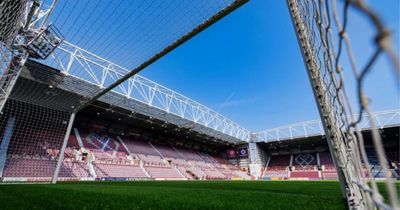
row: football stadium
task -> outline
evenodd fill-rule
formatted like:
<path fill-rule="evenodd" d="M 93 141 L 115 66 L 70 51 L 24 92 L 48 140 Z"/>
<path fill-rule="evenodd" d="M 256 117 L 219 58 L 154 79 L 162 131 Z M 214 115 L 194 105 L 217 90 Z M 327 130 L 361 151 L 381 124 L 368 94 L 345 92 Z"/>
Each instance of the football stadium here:
<path fill-rule="evenodd" d="M 392 0 L 383 2 L 356 0 L 289 0 L 283 1 L 239 0 L 0 0 L 0 209 L 386 209 L 400 210 L 400 125 L 399 2 Z M 271 84 L 265 84 L 255 69 L 253 79 L 260 79 L 261 83 L 247 79 L 257 64 L 263 62 L 261 70 Z M 288 86 L 295 88 L 297 78 L 308 85 L 287 95 Z M 272 93 L 268 96 L 245 89 L 260 84 L 258 91 Z M 268 57 L 260 59 L 263 49 L 262 41 L 268 45 Z M 249 99 L 239 93 L 240 88 L 257 97 Z M 256 37 L 254 43 L 236 37 Z M 263 35 L 275 32 L 276 41 Z M 267 70 L 281 67 L 281 73 Z M 254 17 L 263 17 L 260 26 Z M 292 41 L 284 40 L 287 35 Z"/>

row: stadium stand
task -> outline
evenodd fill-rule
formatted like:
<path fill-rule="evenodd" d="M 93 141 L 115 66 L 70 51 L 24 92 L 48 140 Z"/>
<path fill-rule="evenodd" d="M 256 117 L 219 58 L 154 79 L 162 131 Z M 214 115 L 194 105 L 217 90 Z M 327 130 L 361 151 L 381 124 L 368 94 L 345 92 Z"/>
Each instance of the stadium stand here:
<path fill-rule="evenodd" d="M 291 180 L 292 179 L 318 179 L 320 178 L 319 173 L 317 167 L 317 163 L 316 154 L 308 153 L 299 153 L 301 154 L 297 154 L 293 155 L 292 164 L 290 175 Z"/>
<path fill-rule="evenodd" d="M 318 179 L 320 178 L 318 172 L 319 171 L 311 171 L 313 170 L 308 171 L 304 171 L 300 170 L 301 171 L 291 171 L 290 174 L 290 178 L 293 179 L 293 178 L 296 179 L 303 179 L 301 178 L 308 179 Z"/>
<path fill-rule="evenodd" d="M 74 127 L 71 133 L 65 152 L 58 180 L 92 180 L 97 179 L 102 180 L 125 179 L 186 179 L 229 179 L 235 176 L 245 178 L 249 177 L 246 173 L 242 173 L 238 167 L 231 164 L 227 160 L 198 151 L 177 146 L 156 144 L 141 138 L 121 136 L 117 136 L 92 127 L 88 128 Z M 6 160 L 3 176 L 10 180 L 14 178 L 19 179 L 42 181 L 49 181 L 54 174 L 60 147 L 59 143 L 52 141 L 55 135 L 61 135 L 57 132 L 43 131 L 28 132 L 38 133 L 40 137 L 24 138 L 24 145 L 20 142 L 23 137 L 21 132 L 11 138 Z"/>
<path fill-rule="evenodd" d="M 146 155 L 159 156 L 159 153 L 152 147 L 150 145 L 147 141 L 138 139 L 134 139 L 130 137 L 126 137 L 125 139 L 124 137 L 124 142 L 128 149 L 133 153 Z"/>
<path fill-rule="evenodd" d="M 4 177 L 17 178 L 25 178 L 29 180 L 31 178 L 40 178 L 44 181 L 49 181 L 53 175 L 56 165 L 56 161 L 43 159 L 26 159 L 26 157 L 21 158 L 15 156 L 8 159 L 6 169 L 4 173 Z M 90 176 L 88 168 L 86 163 L 73 161 L 64 161 L 60 170 L 60 180 L 71 180 L 88 179 Z"/>
<path fill-rule="evenodd" d="M 292 170 L 301 171 L 315 171 L 317 168 L 317 163 L 316 156 L 315 154 L 307 153 L 303 153 L 294 155 L 293 154 Z"/>
<path fill-rule="evenodd" d="M 78 180 L 80 178 L 84 179 L 87 178 L 87 179 L 91 176 L 89 170 L 88 166 L 87 164 L 83 162 L 73 161 L 64 161 L 60 175 L 60 177 L 68 178 L 74 178 Z"/>
<path fill-rule="evenodd" d="M 321 174 L 321 178 L 325 180 L 339 179 L 338 178 L 337 172 L 336 170 L 330 153 L 328 152 L 321 152 L 323 153 L 319 153 Z"/>
<path fill-rule="evenodd" d="M 264 172 L 264 177 L 268 179 L 284 179 L 288 178 L 288 168 L 290 164 L 291 155 L 275 155 L 277 156 L 272 156 L 271 155 L 270 160 Z"/>
<path fill-rule="evenodd" d="M 383 175 L 382 169 L 380 165 L 377 157 L 375 152 L 373 148 L 366 148 L 366 150 L 368 161 L 370 165 L 370 169 L 372 173 L 372 175 L 376 178 L 384 178 L 384 173 Z"/>
<path fill-rule="evenodd" d="M 184 158 L 170 146 L 166 145 L 156 145 L 154 146 L 156 150 L 158 150 L 163 157 L 176 158 Z"/>
<path fill-rule="evenodd" d="M 202 161 L 207 161 L 207 160 L 202 158 L 199 154 L 192 150 L 188 149 L 175 148 L 180 152 L 180 153 L 183 157 L 183 158 L 187 160 Z"/>
<path fill-rule="evenodd" d="M 173 168 L 157 167 L 146 167 L 146 169 L 150 175 L 152 177 L 157 180 L 164 179 L 187 179 L 183 175 L 179 173 L 177 169 Z"/>
<path fill-rule="evenodd" d="M 206 179 L 207 174 L 204 173 L 206 172 L 203 172 L 200 168 L 194 167 L 191 169 L 188 170 L 193 174 L 193 176 L 200 180 Z"/>
<path fill-rule="evenodd" d="M 60 171 L 59 180 L 85 180 L 142 179 L 154 179 L 158 180 L 173 179 L 182 179 L 186 180 L 199 179 L 252 179 L 249 175 L 238 167 L 220 156 L 182 147 L 177 145 L 162 144 L 139 137 L 117 135 L 91 128 L 74 127 L 69 139 Z M 11 138 L 3 175 L 10 180 L 14 179 L 31 179 L 47 181 L 53 176 L 59 152 L 59 143 L 53 141 L 54 136 L 60 135 L 55 131 L 35 131 L 31 138 L 25 138 L 21 144 L 21 131 Z M 305 179 L 309 180 L 320 179 L 329 180 L 338 178 L 334 164 L 329 151 L 322 152 L 303 152 L 284 155 L 272 155 L 262 174 L 265 179 Z M 387 154 L 394 176 L 398 177 L 399 170 L 398 153 L 395 149 L 388 148 Z M 376 178 L 383 177 L 374 150 L 367 150 L 368 159 L 372 166 L 371 170 Z"/>
<path fill-rule="evenodd" d="M 219 156 L 174 145 L 153 143 L 143 138 L 128 136 L 119 136 L 94 129 L 87 129 L 75 127 L 71 133 L 65 153 L 65 157 L 60 170 L 59 180 L 92 180 L 97 179 L 102 180 L 125 179 L 152 179 L 161 180 L 170 179 L 174 180 L 181 179 L 187 180 L 198 179 L 252 179 L 249 175 L 227 160 Z M 58 135 L 57 132 L 43 131 L 36 131 L 41 138 L 26 138 L 21 147 L 20 133 L 11 138 L 6 163 L 4 168 L 3 177 L 28 180 L 32 179 L 46 181 L 50 180 L 53 175 L 57 161 L 59 145 L 52 140 L 52 136 Z M 286 155 L 272 155 L 262 175 L 265 179 L 305 179 L 309 180 L 320 179 L 330 180 L 338 178 L 334 164 L 329 151 L 320 152 L 298 153 Z M 387 154 L 394 176 L 398 177 L 399 164 L 398 159 L 398 151 L 388 148 Z M 371 170 L 377 178 L 382 177 L 379 164 L 373 150 L 367 150 L 368 159 L 373 167 Z M 15 148 L 17 143 L 19 148 Z"/>
<path fill-rule="evenodd" d="M 94 164 L 96 172 L 98 178 L 105 178 L 109 177 L 118 178 L 148 178 L 146 174 L 141 167 L 132 165 L 131 165 L 108 164 L 96 163 Z"/>
<path fill-rule="evenodd" d="M 50 178 L 53 174 L 55 169 L 56 163 L 55 161 L 47 160 L 34 159 L 18 158 L 13 157 L 8 159 L 6 167 L 4 174 L 5 177 L 25 177 L 23 178 L 39 177 L 45 179 L 50 179 Z"/>
<path fill-rule="evenodd" d="M 214 168 L 206 168 L 203 170 L 206 175 L 206 178 L 209 179 L 222 179 L 226 178 L 226 176 L 216 169 Z"/>

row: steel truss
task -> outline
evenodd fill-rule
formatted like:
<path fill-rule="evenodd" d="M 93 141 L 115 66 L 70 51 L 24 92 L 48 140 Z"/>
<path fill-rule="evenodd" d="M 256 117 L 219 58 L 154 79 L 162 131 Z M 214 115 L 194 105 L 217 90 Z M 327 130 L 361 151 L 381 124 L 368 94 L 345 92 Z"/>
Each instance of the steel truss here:
<path fill-rule="evenodd" d="M 4 1 L 0 3 L 0 88 L 0 114 L 18 78 L 22 67 L 25 63 L 28 57 L 32 55 L 34 48 L 36 53 L 50 53 L 56 46 L 48 46 L 54 44 L 45 39 L 48 38 L 48 27 L 45 25 L 48 18 L 52 11 L 57 0 L 54 0 L 53 4 L 48 8 L 40 0 L 17 0 L 13 1 Z M 41 5 L 42 10 L 38 10 Z M 49 51 L 45 51 L 45 47 Z"/>
<path fill-rule="evenodd" d="M 140 75 L 136 75 L 131 77 L 116 87 L 112 91 L 121 95 L 129 99 L 133 99 L 141 102 L 151 107 L 157 108 L 164 111 L 169 114 L 173 114 L 196 123 L 207 127 L 244 141 L 248 141 L 250 137 L 250 132 L 228 118 L 197 102 L 183 95 L 165 87 Z M 66 41 L 64 41 L 49 58 L 51 57 L 61 71 L 66 74 L 93 84 L 101 88 L 108 86 L 128 73 L 127 69 L 98 56 Z"/>
<path fill-rule="evenodd" d="M 325 135 L 325 132 L 321 120 L 309 120 L 311 121 L 306 121 L 287 125 L 256 132 L 256 142 L 266 142 L 279 141 L 290 140 L 294 139 Z M 384 111 L 376 112 L 372 114 L 372 119 L 374 119 L 377 124 L 377 128 L 383 129 L 384 128 L 391 127 L 400 126 L 400 108 L 395 110 L 388 110 Z M 363 115 L 362 119 L 363 119 L 360 123 L 360 129 L 365 130 L 373 129 L 370 123 L 370 118 L 367 117 L 367 115 Z M 353 117 L 349 116 L 348 118 L 350 119 Z M 357 116 L 354 118 L 358 118 L 358 114 Z"/>

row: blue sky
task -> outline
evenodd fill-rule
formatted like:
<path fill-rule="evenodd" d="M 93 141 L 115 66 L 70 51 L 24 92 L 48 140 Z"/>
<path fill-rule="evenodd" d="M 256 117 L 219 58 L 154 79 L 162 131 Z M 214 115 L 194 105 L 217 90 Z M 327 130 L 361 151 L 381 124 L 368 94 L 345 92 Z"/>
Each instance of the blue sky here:
<path fill-rule="evenodd" d="M 144 70 L 140 74 L 152 80 L 189 97 L 219 112 L 252 131 L 256 131 L 296 122 L 315 119 L 319 117 L 291 21 L 284 0 L 252 0 L 243 6 Z M 147 15 L 151 14 L 149 9 L 137 9 L 141 7 L 155 8 L 154 14 L 161 6 L 155 6 L 146 1 L 91 1 L 87 0 L 73 1 L 59 1 L 51 19 L 61 30 L 67 40 L 127 68 L 135 61 L 127 59 L 133 53 L 140 58 L 141 54 L 155 49 L 151 48 L 147 49 L 147 45 L 135 42 L 135 35 L 139 36 L 136 40 L 159 39 L 156 33 L 143 33 L 151 23 L 142 22 L 134 16 Z M 368 76 L 366 90 L 371 99 L 371 106 L 374 111 L 399 108 L 399 88 L 396 84 L 386 58 L 381 57 Z M 350 13 L 349 32 L 359 66 L 362 67 L 374 48 L 371 27 L 359 13 Z M 393 33 L 396 52 L 399 54 L 400 0 L 371 0 L 367 3 L 378 11 Z M 187 16 L 171 17 L 174 21 L 164 28 L 162 23 L 155 23 L 155 30 L 165 30 L 167 34 L 171 27 L 179 27 L 180 19 L 192 17 L 195 21 L 198 13 Z M 187 15 L 179 13 L 192 6 L 191 1 L 177 0 L 171 11 L 179 15 Z M 350 70 L 345 68 L 344 74 L 348 80 L 349 94 L 355 99 L 354 83 Z M 128 44 L 145 47 L 144 49 L 135 48 Z M 169 4 L 162 1 L 153 1 L 157 4 Z M 189 9 L 200 12 L 201 7 Z"/>
<path fill-rule="evenodd" d="M 315 119 L 319 117 L 293 29 L 287 10 L 285 1 L 252 0 L 244 6 L 157 62 L 141 73 L 143 75 L 186 95 L 218 111 L 251 130 L 259 130 L 296 122 Z M 392 73 L 388 67 L 386 60 L 380 59 L 377 66 L 369 76 L 367 82 L 368 86 L 367 91 L 373 97 L 371 107 L 376 111 L 399 108 L 399 97 Z M 363 62 L 367 56 L 363 53 L 372 49 L 367 46 L 372 44 L 370 38 L 372 34 L 365 30 L 370 27 L 364 23 L 363 19 L 356 14 L 350 17 L 355 21 L 349 23 L 355 30 L 349 30 L 350 35 L 354 35 L 353 39 L 355 51 L 360 53 L 357 58 Z M 399 0 L 369 1 L 382 15 L 386 23 L 394 31 L 397 54 L 399 47 Z"/>

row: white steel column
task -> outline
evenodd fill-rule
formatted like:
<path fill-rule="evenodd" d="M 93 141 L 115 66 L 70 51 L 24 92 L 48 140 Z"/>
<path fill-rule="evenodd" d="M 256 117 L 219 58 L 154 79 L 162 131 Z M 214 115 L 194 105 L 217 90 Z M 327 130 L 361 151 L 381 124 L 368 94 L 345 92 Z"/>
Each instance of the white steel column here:
<path fill-rule="evenodd" d="M 57 164 L 52 180 L 52 184 L 55 184 L 57 181 L 59 174 L 60 169 L 64 158 L 64 154 L 68 141 L 72 128 L 76 114 L 75 112 L 71 114 L 67 129 L 64 138 L 61 150 L 60 151 L 59 158 Z"/>
<path fill-rule="evenodd" d="M 7 157 L 8 149 L 11 138 L 13 133 L 15 121 L 16 121 L 14 116 L 11 115 L 8 120 L 4 133 L 0 147 L 0 177 L 4 176 L 3 175 L 5 165 Z"/>
<path fill-rule="evenodd" d="M 262 171 L 261 167 L 262 169 L 261 161 L 257 145 L 256 143 L 257 135 L 256 133 L 252 134 L 251 135 L 250 140 L 248 144 L 250 160 L 249 164 L 250 174 L 253 176 L 258 178 L 261 177 Z"/>

